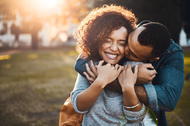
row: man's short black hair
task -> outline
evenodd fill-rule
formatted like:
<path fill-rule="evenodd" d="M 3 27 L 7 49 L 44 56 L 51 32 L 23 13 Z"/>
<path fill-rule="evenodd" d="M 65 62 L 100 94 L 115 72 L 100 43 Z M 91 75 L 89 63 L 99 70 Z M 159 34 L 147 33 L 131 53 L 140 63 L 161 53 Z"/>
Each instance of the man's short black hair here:
<path fill-rule="evenodd" d="M 148 20 L 144 20 L 140 22 L 137 26 L 138 27 L 142 26 L 142 25 L 147 23 L 151 23 L 152 22 Z"/>
<path fill-rule="evenodd" d="M 167 50 L 169 46 L 171 41 L 170 34 L 167 28 L 163 24 L 156 22 L 151 22 L 149 23 L 145 23 L 141 25 L 141 27 L 145 27 L 145 29 L 139 34 L 138 39 L 138 40 L 141 45 L 153 47 L 153 49 L 151 53 L 152 56 L 150 57 L 158 57 Z"/>

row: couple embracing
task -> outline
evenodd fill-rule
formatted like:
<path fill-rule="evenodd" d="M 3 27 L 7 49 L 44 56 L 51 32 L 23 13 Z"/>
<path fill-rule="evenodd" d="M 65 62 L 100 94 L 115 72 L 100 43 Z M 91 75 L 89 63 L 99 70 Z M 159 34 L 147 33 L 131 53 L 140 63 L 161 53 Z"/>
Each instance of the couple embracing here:
<path fill-rule="evenodd" d="M 79 25 L 75 37 L 78 43 L 78 48 L 81 54 L 77 60 L 75 66 L 76 71 L 79 73 L 73 90 L 71 93 L 71 98 L 75 111 L 79 113 L 84 113 L 82 124 L 84 126 L 105 126 L 109 125 L 114 126 L 123 125 L 140 126 L 144 125 L 146 126 L 153 125 L 166 126 L 167 124 L 165 113 L 166 109 L 172 111 L 175 107 L 180 97 L 182 90 L 184 81 L 184 77 L 183 64 L 184 66 L 183 52 L 180 47 L 171 40 L 168 30 L 165 26 L 160 23 L 145 21 L 136 26 L 137 19 L 134 14 L 130 11 L 121 6 L 112 5 L 103 7 L 92 10 L 82 21 Z M 157 119 L 152 118 L 150 111 L 154 112 Z"/>

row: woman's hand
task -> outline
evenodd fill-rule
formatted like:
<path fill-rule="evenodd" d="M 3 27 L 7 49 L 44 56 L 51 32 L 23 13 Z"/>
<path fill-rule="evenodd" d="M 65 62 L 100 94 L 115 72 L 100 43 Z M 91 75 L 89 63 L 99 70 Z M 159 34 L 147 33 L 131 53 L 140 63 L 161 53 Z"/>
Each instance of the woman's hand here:
<path fill-rule="evenodd" d="M 119 76 L 118 79 L 120 84 L 122 88 L 122 90 L 123 90 L 128 87 L 130 87 L 134 88 L 135 82 L 136 84 L 138 70 L 138 66 L 135 66 L 134 70 L 134 74 L 131 67 L 131 65 L 125 65 L 123 70 Z"/>
<path fill-rule="evenodd" d="M 121 66 L 117 64 L 114 66 L 108 63 L 109 64 L 103 65 L 104 61 L 100 61 L 98 65 L 97 66 L 97 76 L 96 80 L 97 80 L 102 83 L 104 87 L 108 84 L 115 80 L 119 75 L 122 70 L 123 70 L 123 66 Z"/>
<path fill-rule="evenodd" d="M 137 78 L 138 68 L 137 64 L 134 68 L 134 73 L 132 70 L 131 65 L 126 65 L 125 64 L 124 69 L 121 73 L 118 78 L 119 80 L 119 82 L 122 88 L 123 96 L 123 103 L 125 107 L 123 107 L 127 110 L 134 111 L 138 111 L 142 108 L 142 104 L 138 102 L 140 101 L 139 100 L 135 92 L 134 86 L 136 82 Z M 131 108 L 129 107 L 134 106 L 136 107 Z"/>

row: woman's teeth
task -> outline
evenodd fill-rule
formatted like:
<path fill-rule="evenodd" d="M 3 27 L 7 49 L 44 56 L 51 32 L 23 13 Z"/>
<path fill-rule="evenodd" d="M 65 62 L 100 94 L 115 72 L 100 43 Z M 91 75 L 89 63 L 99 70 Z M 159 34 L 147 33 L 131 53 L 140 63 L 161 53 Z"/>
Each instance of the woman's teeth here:
<path fill-rule="evenodd" d="M 111 58 L 116 58 L 118 56 L 116 55 L 106 53 L 107 56 Z"/>

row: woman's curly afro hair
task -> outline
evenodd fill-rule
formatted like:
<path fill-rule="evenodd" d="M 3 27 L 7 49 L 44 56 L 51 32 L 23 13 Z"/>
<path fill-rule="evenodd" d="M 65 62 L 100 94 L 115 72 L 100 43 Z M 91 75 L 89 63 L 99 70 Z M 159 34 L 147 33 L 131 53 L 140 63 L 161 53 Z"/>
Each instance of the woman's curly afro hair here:
<path fill-rule="evenodd" d="M 134 14 L 130 11 L 121 6 L 113 5 L 104 5 L 104 6 L 100 8 L 96 8 L 91 11 L 80 23 L 74 36 L 78 43 L 77 48 L 78 51 L 84 55 L 85 55 L 94 60 L 100 60 L 100 57 L 98 51 L 99 47 L 105 42 L 106 38 L 110 35 L 113 30 L 116 30 L 123 26 L 123 27 L 127 28 L 128 34 L 133 31 L 136 26 L 136 22 L 137 20 Z"/>

